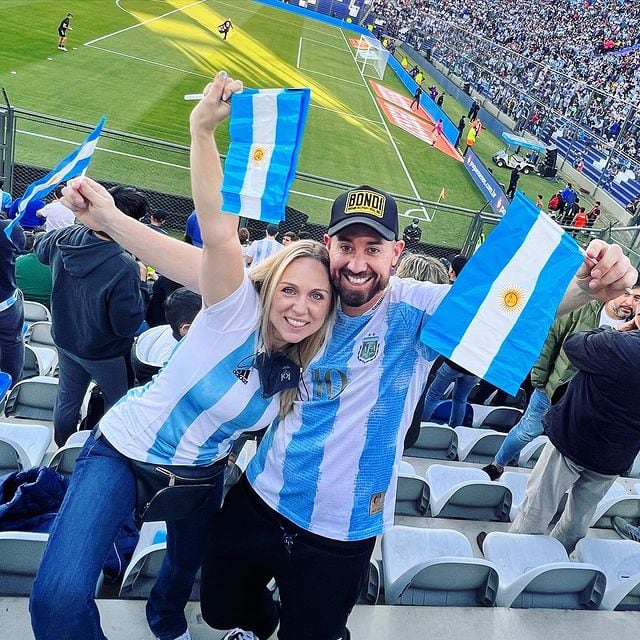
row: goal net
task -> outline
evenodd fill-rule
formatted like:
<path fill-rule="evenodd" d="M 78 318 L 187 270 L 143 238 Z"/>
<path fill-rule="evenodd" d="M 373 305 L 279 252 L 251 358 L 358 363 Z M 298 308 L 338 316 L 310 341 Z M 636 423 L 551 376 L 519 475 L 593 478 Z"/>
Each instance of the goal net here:
<path fill-rule="evenodd" d="M 376 38 L 363 35 L 361 35 L 358 45 L 356 55 L 356 60 L 358 67 L 363 75 L 371 74 L 382 81 L 387 63 L 389 57 L 389 53 Z"/>

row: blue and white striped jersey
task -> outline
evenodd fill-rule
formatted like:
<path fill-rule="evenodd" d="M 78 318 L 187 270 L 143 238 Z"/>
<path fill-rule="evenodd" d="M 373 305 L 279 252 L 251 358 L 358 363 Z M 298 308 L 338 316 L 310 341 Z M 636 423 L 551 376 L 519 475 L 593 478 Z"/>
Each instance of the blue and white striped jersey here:
<path fill-rule="evenodd" d="M 164 464 L 209 464 L 227 454 L 233 442 L 242 431 L 261 429 L 273 421 L 279 410 L 279 394 L 263 400 L 257 371 L 252 366 L 256 349 L 256 330 L 259 313 L 259 299 L 254 287 L 246 275 L 240 288 L 224 300 L 198 313 L 187 334 L 177 345 L 165 367 L 145 386 L 133 389 L 109 410 L 100 423 L 101 431 L 118 451 L 135 460 Z"/>
<path fill-rule="evenodd" d="M 397 472 L 402 454 L 404 440 L 432 361 L 438 356 L 418 341 L 421 329 L 449 290 L 448 286 L 393 278 L 380 306 L 358 317 L 349 317 L 339 310 L 331 337 L 323 353 L 317 356 L 304 373 L 300 388 L 301 399 L 283 420 L 277 420 L 267 433 L 246 473 L 254 489 L 269 506 L 299 526 L 316 534 L 336 540 L 358 540 L 380 534 L 393 523 Z"/>
<path fill-rule="evenodd" d="M 263 238 L 265 239 L 258 240 L 252 243 L 247 250 L 246 256 L 254 258 L 253 259 L 250 266 L 255 266 L 283 248 L 283 245 L 276 241 L 270 238 Z"/>

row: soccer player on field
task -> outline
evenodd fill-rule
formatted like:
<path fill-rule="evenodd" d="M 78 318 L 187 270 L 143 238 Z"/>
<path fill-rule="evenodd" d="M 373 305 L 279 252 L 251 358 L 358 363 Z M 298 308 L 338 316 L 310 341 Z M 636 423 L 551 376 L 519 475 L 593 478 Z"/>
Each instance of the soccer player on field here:
<path fill-rule="evenodd" d="M 74 29 L 70 25 L 70 19 L 74 16 L 69 12 L 61 22 L 58 28 L 58 33 L 59 39 L 58 46 L 58 50 L 67 51 L 65 46 L 66 38 L 67 31 Z"/>
<path fill-rule="evenodd" d="M 223 36 L 223 40 L 226 40 L 229 32 L 233 27 L 232 22 L 228 19 L 218 26 L 218 30 Z"/>

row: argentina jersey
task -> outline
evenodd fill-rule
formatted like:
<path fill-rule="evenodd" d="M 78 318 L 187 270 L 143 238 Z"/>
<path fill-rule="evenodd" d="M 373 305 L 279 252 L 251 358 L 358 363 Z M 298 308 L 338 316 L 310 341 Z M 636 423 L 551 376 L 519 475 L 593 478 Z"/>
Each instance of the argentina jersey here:
<path fill-rule="evenodd" d="M 361 316 L 349 317 L 340 310 L 325 350 L 306 368 L 300 388 L 301 400 L 296 402 L 292 411 L 268 431 L 247 471 L 248 479 L 259 496 L 272 508 L 299 526 L 316 534 L 338 540 L 359 540 L 380 534 L 393 523 L 397 475 L 404 440 L 432 361 L 438 356 L 418 341 L 421 329 L 449 290 L 448 286 L 391 278 L 390 286 L 380 305 Z"/>
<path fill-rule="evenodd" d="M 256 241 L 248 248 L 246 255 L 253 258 L 250 266 L 254 266 L 265 260 L 275 253 L 284 248 L 279 242 L 270 238 L 264 238 L 264 239 Z"/>
<path fill-rule="evenodd" d="M 190 464 L 207 465 L 227 454 L 233 441 L 244 431 L 260 429 L 269 425 L 279 412 L 279 396 L 263 399 L 257 371 L 252 366 L 257 343 L 256 334 L 259 312 L 258 295 L 246 275 L 240 288 L 224 300 L 199 312 L 186 335 L 178 344 L 164 368 L 145 386 L 133 389 L 109 410 L 100 423 L 100 429 L 111 444 L 121 453 L 136 460 L 154 463 L 184 465 Z"/>

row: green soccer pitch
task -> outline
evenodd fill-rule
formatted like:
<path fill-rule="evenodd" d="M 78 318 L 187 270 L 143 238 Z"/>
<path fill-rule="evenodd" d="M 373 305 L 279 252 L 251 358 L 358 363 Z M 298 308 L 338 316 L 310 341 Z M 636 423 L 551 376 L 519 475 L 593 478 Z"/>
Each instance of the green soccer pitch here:
<path fill-rule="evenodd" d="M 252 87 L 309 86 L 312 90 L 312 100 L 298 170 L 338 181 L 372 185 L 407 196 L 435 201 L 444 187 L 448 204 L 480 209 L 486 203 L 461 164 L 389 122 L 377 105 L 369 80 L 357 68 L 349 38 L 360 38 L 354 33 L 246 0 L 139 0 L 2 0 L 3 37 L 0 76 L 14 107 L 93 124 L 104 113 L 108 128 L 188 145 L 188 115 L 193 103 L 183 101 L 184 94 L 198 93 L 217 70 L 222 69 Z M 126 144 L 102 140 L 89 173 L 99 179 L 119 181 L 176 193 L 189 194 L 187 160 L 152 152 L 155 162 L 144 161 Z M 83 137 L 76 132 L 53 136 L 35 124 L 25 131 L 19 127 L 16 143 L 16 160 L 53 167 Z M 336 191 L 296 180 L 288 203 L 309 214 L 312 222 L 327 223 L 329 203 Z M 439 211 L 430 223 L 422 222 L 424 241 L 458 246 L 464 238 L 469 219 Z M 524 175 L 520 185 L 534 200 L 537 193 L 550 197 L 556 186 Z M 501 145 L 497 138 L 485 130 L 474 148 L 489 165 L 491 154 Z M 57 50 L 57 27 L 67 11 L 73 13 L 66 52 Z M 381 84 L 406 95 L 410 95 L 389 67 Z M 447 96 L 444 107 L 453 121 L 457 122 L 464 108 Z M 235 25 L 224 43 L 216 27 L 227 18 Z M 216 134 L 222 153 L 228 146 L 226 126 Z M 508 182 L 508 171 L 504 170 L 497 179 Z"/>

